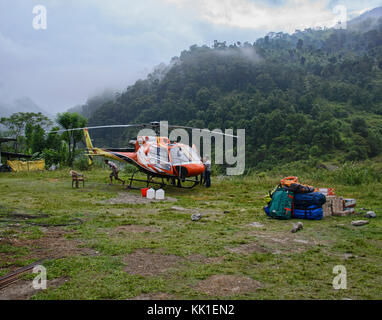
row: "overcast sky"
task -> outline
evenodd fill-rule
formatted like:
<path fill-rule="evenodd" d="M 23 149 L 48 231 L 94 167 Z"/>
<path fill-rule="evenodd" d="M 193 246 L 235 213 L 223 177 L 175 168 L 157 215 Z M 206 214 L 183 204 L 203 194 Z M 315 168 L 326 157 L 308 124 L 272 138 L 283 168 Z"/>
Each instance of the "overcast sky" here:
<path fill-rule="evenodd" d="M 242 41 L 254 42 L 258 38 L 271 31 L 292 32 L 296 29 L 319 26 L 332 26 L 341 16 L 341 12 L 333 9 L 338 5 L 344 5 L 349 19 L 369 9 L 382 5 L 382 0 L 342 0 L 180 0 L 0 0 L 0 101 L 9 101 L 17 97 L 28 96 L 48 112 L 54 113 L 85 102 L 88 97 L 108 88 L 122 90 L 147 74 L 155 66 L 162 62 L 166 62 L 193 44 L 212 45 L 214 40 L 231 42 Z M 34 30 L 32 23 L 35 16 L 32 12 L 35 5 L 44 5 L 47 10 L 47 28 L 43 30 Z"/>

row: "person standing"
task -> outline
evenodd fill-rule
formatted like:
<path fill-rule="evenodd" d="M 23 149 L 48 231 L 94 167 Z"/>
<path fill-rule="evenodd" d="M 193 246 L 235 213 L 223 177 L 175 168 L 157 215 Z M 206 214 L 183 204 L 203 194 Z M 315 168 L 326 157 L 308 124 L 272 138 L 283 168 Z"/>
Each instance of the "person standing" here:
<path fill-rule="evenodd" d="M 205 168 L 205 174 L 204 172 L 206 182 L 206 186 L 208 189 L 211 185 L 211 162 L 208 156 L 206 156 L 203 161 Z"/>
<path fill-rule="evenodd" d="M 112 171 L 110 175 L 110 185 L 112 185 L 113 176 L 116 180 L 121 181 L 124 186 L 125 182 L 126 181 L 124 181 L 118 177 L 118 173 L 119 173 L 117 165 L 113 162 L 110 161 L 106 159 L 105 162 L 110 168 Z"/>
<path fill-rule="evenodd" d="M 203 185 L 205 182 L 205 170 L 201 173 L 200 178 L 200 185 Z M 205 169 L 205 167 L 204 162 L 205 158 L 202 158 L 201 161 Z"/>

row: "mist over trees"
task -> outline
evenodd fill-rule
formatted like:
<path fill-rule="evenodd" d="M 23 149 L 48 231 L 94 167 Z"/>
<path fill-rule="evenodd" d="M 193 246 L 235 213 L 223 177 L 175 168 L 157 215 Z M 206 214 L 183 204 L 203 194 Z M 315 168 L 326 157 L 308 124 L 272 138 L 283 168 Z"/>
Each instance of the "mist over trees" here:
<path fill-rule="evenodd" d="M 84 105 L 79 105 L 69 109 L 68 112 L 71 113 L 78 113 L 83 116 L 87 118 L 88 118 L 100 107 L 105 104 L 105 103 L 114 101 L 118 93 L 115 93 L 113 90 L 109 89 L 105 89 L 102 93 L 94 96 L 90 97 Z"/>
<path fill-rule="evenodd" d="M 284 33 L 271 33 L 253 43 L 248 42 L 229 44 L 217 41 L 210 47 L 193 45 L 187 50 L 182 51 L 179 57 L 174 57 L 169 65 L 155 69 L 145 80 L 138 81 L 115 99 L 99 107 L 89 118 L 88 125 L 123 124 L 167 120 L 172 124 L 194 126 L 202 128 L 246 128 L 247 165 L 268 168 L 282 162 L 311 158 L 326 160 L 336 158 L 342 161 L 361 160 L 381 154 L 382 140 L 382 20 L 373 29 L 368 31 L 334 29 L 297 31 L 291 35 Z M 110 145 L 112 136 L 106 130 L 92 133 L 102 145 Z M 113 135 L 113 142 L 121 146 L 126 144 L 124 136 Z"/>

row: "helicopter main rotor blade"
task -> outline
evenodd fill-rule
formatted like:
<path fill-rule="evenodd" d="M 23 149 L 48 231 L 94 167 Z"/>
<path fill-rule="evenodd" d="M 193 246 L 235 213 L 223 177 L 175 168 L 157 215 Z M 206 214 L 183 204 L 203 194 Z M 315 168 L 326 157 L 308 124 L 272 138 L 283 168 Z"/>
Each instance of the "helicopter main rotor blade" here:
<path fill-rule="evenodd" d="M 80 128 L 64 129 L 55 131 L 51 131 L 48 133 L 55 133 L 66 132 L 82 130 L 87 129 L 92 129 L 111 128 L 115 128 L 134 127 L 144 127 L 148 125 L 142 124 L 132 124 L 130 125 L 112 125 L 100 126 L 84 127 Z"/>
<path fill-rule="evenodd" d="M 218 134 L 232 137 L 237 138 L 241 137 L 239 136 L 233 135 L 220 132 L 213 131 L 206 129 L 202 129 L 193 127 L 183 126 L 176 126 L 170 125 L 167 127 L 172 128 L 180 128 L 189 129 L 194 130 L 192 129 L 199 130 L 213 134 Z"/>
<path fill-rule="evenodd" d="M 154 124 L 153 123 L 149 124 L 135 124 L 117 125 L 113 125 L 97 126 L 87 127 L 75 128 L 58 130 L 54 131 L 50 131 L 49 133 L 55 133 L 68 132 L 81 130 L 88 129 L 92 129 L 113 128 L 118 128 L 137 127 L 141 127 L 145 128 L 149 127 L 154 128 L 159 128 L 160 126 L 159 122 Z M 181 128 L 193 130 L 193 129 L 198 130 L 199 130 L 213 134 L 216 134 L 238 138 L 241 136 L 237 136 L 220 132 L 213 131 L 206 129 L 202 129 L 193 127 L 183 126 L 172 125 L 168 125 L 168 128 Z"/>

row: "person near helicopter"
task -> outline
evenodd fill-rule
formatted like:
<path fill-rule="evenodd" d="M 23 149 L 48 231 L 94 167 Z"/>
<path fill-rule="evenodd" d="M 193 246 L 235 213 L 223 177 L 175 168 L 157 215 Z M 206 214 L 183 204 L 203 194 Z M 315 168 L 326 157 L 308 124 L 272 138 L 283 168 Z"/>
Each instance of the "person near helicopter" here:
<path fill-rule="evenodd" d="M 206 186 L 208 189 L 211 185 L 211 162 L 208 156 L 205 156 L 203 160 L 203 163 L 205 167 L 204 175 L 205 183 L 206 181 Z"/>
<path fill-rule="evenodd" d="M 105 162 L 105 164 L 109 166 L 112 171 L 110 175 L 110 185 L 112 185 L 113 177 L 117 180 L 121 182 L 122 182 L 123 186 L 125 183 L 125 181 L 119 178 L 118 175 L 119 171 L 117 165 L 113 162 L 106 159 Z"/>

